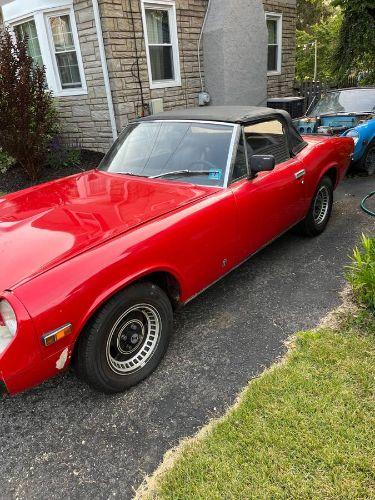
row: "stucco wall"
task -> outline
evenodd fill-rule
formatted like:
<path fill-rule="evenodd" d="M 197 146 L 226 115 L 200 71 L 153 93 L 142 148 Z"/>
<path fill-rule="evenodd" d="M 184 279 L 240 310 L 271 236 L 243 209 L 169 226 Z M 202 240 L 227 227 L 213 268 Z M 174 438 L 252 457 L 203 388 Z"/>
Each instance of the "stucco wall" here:
<path fill-rule="evenodd" d="M 213 104 L 224 105 L 232 104 L 243 105 L 259 105 L 264 104 L 266 97 L 266 83 L 267 43 L 265 18 L 261 0 L 212 0 L 209 10 L 203 38 L 204 46 L 204 64 L 207 89 L 211 96 Z"/>
<path fill-rule="evenodd" d="M 264 10 L 267 12 L 272 12 L 281 13 L 283 17 L 282 50 L 282 58 L 281 75 L 267 76 L 268 97 L 293 96 L 293 86 L 295 74 L 295 51 L 296 29 L 296 0 L 263 0 Z"/>
<path fill-rule="evenodd" d="M 169 109 L 173 107 L 189 107 L 197 105 L 197 96 L 200 89 L 197 56 L 197 43 L 206 10 L 207 0 L 176 0 L 177 27 L 179 43 L 179 51 L 182 83 L 180 87 L 172 87 L 164 89 L 150 89 L 146 57 L 144 35 L 139 0 L 100 0 L 103 32 L 118 130 L 122 128 L 131 119 L 141 114 L 142 110 L 140 85 L 137 80 L 136 53 L 137 49 L 144 102 L 148 103 L 151 99 L 162 97 L 164 102 L 164 109 Z M 130 8 L 130 1 L 132 5 L 135 27 L 136 42 L 134 39 Z"/>
<path fill-rule="evenodd" d="M 105 91 L 96 31 L 91 0 L 74 0 L 74 9 L 88 92 L 87 95 L 72 96 L 56 98 L 60 114 L 62 127 L 69 139 L 79 141 L 84 148 L 106 152 L 112 142 L 112 138 L 107 101 Z"/>

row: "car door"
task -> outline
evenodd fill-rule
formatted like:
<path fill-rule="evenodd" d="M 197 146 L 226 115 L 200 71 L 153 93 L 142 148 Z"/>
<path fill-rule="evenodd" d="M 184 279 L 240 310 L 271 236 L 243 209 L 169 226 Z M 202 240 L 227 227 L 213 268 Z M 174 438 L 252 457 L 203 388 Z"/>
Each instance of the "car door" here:
<path fill-rule="evenodd" d="M 236 201 L 237 211 L 238 244 L 238 259 L 244 259 L 284 232 L 303 218 L 305 212 L 304 185 L 305 168 L 297 156 L 292 156 L 286 131 L 286 126 L 279 118 L 254 123 L 243 127 L 243 136 L 238 149 L 237 157 L 233 171 L 231 188 Z M 276 163 L 275 170 L 268 172 L 262 172 L 253 177 L 244 174 L 244 165 L 248 164 L 252 154 L 274 155 Z"/>

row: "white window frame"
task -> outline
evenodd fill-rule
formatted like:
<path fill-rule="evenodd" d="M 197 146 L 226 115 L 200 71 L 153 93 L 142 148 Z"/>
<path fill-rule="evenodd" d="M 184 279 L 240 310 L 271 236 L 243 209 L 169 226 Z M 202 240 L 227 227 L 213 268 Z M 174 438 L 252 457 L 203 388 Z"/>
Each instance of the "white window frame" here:
<path fill-rule="evenodd" d="M 35 24 L 43 62 L 45 67 L 48 89 L 53 92 L 54 97 L 58 97 L 84 95 L 88 94 L 78 34 L 72 2 L 72 0 L 53 0 L 49 3 L 55 5 L 50 8 L 46 7 L 5 21 L 5 23 L 12 28 L 25 22 L 34 20 Z M 81 87 L 68 89 L 63 89 L 61 84 L 54 47 L 51 28 L 48 18 L 61 15 L 69 15 L 71 24 L 73 37 L 81 79 Z"/>
<path fill-rule="evenodd" d="M 268 28 L 267 31 L 267 76 L 277 75 L 281 75 L 282 67 L 282 46 L 283 24 L 283 19 L 281 13 L 269 12 L 265 12 L 266 20 L 271 20 L 276 21 L 277 31 L 277 69 L 275 70 L 268 71 Z"/>
<path fill-rule="evenodd" d="M 160 89 L 181 86 L 181 78 L 179 54 L 179 49 L 177 29 L 177 20 L 175 2 L 174 0 L 141 0 L 141 4 L 142 18 L 145 42 L 147 64 L 150 87 L 150 89 Z M 170 31 L 173 59 L 174 72 L 175 78 L 172 80 L 168 80 L 154 81 L 152 77 L 152 71 L 149 48 L 149 45 L 146 16 L 146 9 L 160 9 L 168 11 L 169 27 Z"/>
<path fill-rule="evenodd" d="M 47 34 L 50 54 L 52 59 L 58 96 L 71 95 L 78 95 L 87 94 L 87 86 L 84 71 L 81 51 L 78 36 L 77 26 L 76 25 L 74 12 L 72 6 L 70 9 L 58 10 L 54 10 L 44 14 L 45 25 Z M 73 40 L 78 64 L 81 82 L 81 87 L 79 88 L 63 89 L 62 86 L 55 53 L 55 49 L 50 22 L 50 18 L 64 15 L 69 15 L 72 31 Z"/>

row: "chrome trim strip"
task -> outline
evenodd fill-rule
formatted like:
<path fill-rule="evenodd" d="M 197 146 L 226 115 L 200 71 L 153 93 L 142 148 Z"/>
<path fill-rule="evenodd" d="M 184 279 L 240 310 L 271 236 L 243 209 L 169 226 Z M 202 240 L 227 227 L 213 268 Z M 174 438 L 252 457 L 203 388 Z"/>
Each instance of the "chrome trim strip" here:
<path fill-rule="evenodd" d="M 235 160 L 235 156 L 237 153 L 237 148 L 235 148 L 235 147 L 238 142 L 239 134 L 240 129 L 241 131 L 241 126 L 239 125 L 234 125 L 234 131 L 233 129 L 232 137 L 228 153 L 228 157 L 226 167 L 226 171 L 223 186 L 224 188 L 228 188 L 229 180 L 231 173 L 232 168 L 232 164 Z"/>
<path fill-rule="evenodd" d="M 298 179 L 302 177 L 306 174 L 306 172 L 303 168 L 303 170 L 301 170 L 296 173 L 295 174 L 295 178 Z"/>
<path fill-rule="evenodd" d="M 136 123 L 150 123 L 154 122 L 161 123 L 159 122 L 166 123 L 193 123 L 191 124 L 197 123 L 206 124 L 223 125 L 232 127 L 236 127 L 237 125 L 236 123 L 230 122 L 226 122 L 205 120 L 189 119 L 191 120 L 185 119 L 162 119 L 144 120 L 143 122 L 141 118 L 140 120 L 132 122 L 129 123 L 129 125 Z"/>

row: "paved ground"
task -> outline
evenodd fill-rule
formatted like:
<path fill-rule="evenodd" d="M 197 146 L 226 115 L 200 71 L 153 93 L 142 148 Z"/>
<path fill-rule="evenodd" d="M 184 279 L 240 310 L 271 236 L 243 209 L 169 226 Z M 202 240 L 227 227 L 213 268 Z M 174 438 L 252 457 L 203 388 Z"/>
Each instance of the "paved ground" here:
<path fill-rule="evenodd" d="M 134 487 L 140 483 L 144 473 L 150 473 L 162 459 L 164 452 L 185 436 L 191 435 L 211 417 L 222 413 L 249 379 L 258 374 L 284 352 L 283 342 L 292 332 L 314 326 L 320 318 L 339 303 L 338 292 L 343 286 L 342 269 L 349 253 L 362 231 L 375 232 L 375 221 L 358 209 L 360 198 L 375 187 L 375 179 L 355 178 L 345 182 L 338 192 L 332 222 L 324 235 L 314 241 L 287 234 L 198 298 L 176 316 L 176 333 L 167 357 L 155 374 L 144 383 L 123 395 L 108 398 L 92 392 L 71 374 L 59 377 L 34 390 L 10 399 L 0 400 L 0 498 L 107 498 L 111 497 L 130 498 Z"/>

